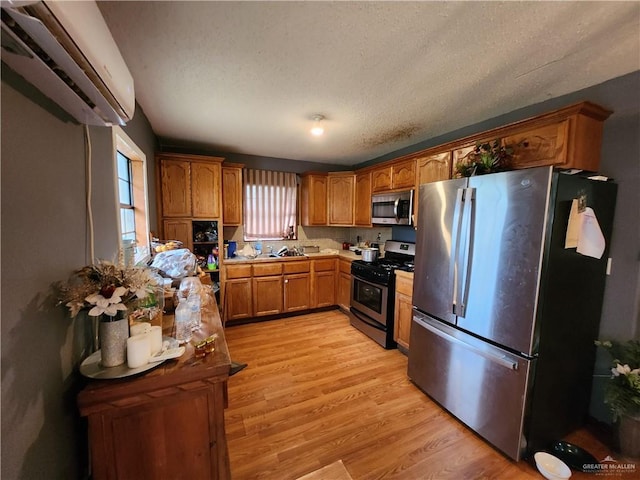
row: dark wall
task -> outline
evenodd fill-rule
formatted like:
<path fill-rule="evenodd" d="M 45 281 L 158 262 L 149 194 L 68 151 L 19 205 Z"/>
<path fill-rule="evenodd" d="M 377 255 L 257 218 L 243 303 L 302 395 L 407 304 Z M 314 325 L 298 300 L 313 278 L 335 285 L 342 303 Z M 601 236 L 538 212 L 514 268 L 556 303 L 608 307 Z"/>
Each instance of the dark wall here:
<path fill-rule="evenodd" d="M 76 368 L 90 340 L 90 329 L 83 319 L 70 320 L 66 310 L 57 306 L 52 284 L 67 279 L 70 272 L 90 262 L 85 194 L 85 165 L 84 126 L 63 121 L 55 109 L 47 110 L 17 91 L 21 85 L 3 68 L 1 92 L 2 100 L 1 190 L 2 298 L 1 310 L 2 398 L 2 479 L 76 478 L 86 476 L 86 448 L 85 428 L 77 413 L 75 397 L 81 383 Z M 114 259 L 118 248 L 117 222 L 112 135 L 110 127 L 89 127 L 92 151 L 93 209 L 95 229 L 95 253 L 98 258 Z M 149 179 L 155 179 L 154 161 L 155 138 L 142 111 L 138 109 L 134 118 L 124 130 L 147 155 Z M 150 202 L 152 226 L 155 221 L 155 203 Z"/>

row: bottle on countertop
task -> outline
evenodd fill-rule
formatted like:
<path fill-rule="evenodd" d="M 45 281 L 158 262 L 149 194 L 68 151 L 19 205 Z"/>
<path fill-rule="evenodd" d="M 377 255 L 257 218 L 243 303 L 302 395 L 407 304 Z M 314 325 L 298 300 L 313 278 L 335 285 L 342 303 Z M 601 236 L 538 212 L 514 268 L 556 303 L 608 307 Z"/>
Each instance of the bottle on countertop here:
<path fill-rule="evenodd" d="M 175 311 L 175 320 L 176 340 L 181 344 L 189 342 L 192 336 L 191 321 L 191 309 L 186 299 L 178 295 L 179 304 Z"/>
<path fill-rule="evenodd" d="M 199 291 L 191 291 L 187 299 L 187 303 L 190 309 L 190 325 L 191 331 L 197 331 L 201 326 L 201 299 Z"/>

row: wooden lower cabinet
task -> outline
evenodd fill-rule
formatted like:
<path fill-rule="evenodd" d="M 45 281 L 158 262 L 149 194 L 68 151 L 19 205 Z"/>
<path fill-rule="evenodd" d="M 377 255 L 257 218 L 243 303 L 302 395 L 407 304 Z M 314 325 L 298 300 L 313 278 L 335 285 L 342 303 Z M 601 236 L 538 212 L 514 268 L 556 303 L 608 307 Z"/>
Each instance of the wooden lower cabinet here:
<path fill-rule="evenodd" d="M 253 316 L 252 293 L 252 282 L 251 278 L 242 278 L 240 279 L 227 280 L 225 287 L 225 301 L 224 305 L 226 320 L 236 320 L 245 318 L 249 318 Z"/>
<path fill-rule="evenodd" d="M 283 274 L 283 295 L 284 312 L 293 312 L 305 310 L 312 308 L 311 290 L 312 286 L 309 261 L 296 261 L 292 262 L 286 262 L 282 264 Z"/>
<path fill-rule="evenodd" d="M 226 406 L 226 386 L 230 365 L 229 355 L 216 304 L 207 311 L 203 311 L 202 338 L 214 333 L 218 335 L 215 352 L 195 362 L 193 349 L 188 347 L 180 358 L 168 361 L 146 373 L 127 378 L 110 380 L 91 380 L 78 395 L 78 406 L 81 415 L 87 418 L 91 460 L 91 478 L 96 480 L 109 479 L 174 479 L 178 478 L 230 480 L 230 472 L 224 420 L 224 410 Z M 162 325 L 168 335 L 172 327 L 173 319 Z"/>
<path fill-rule="evenodd" d="M 330 306 L 336 304 L 336 259 L 321 259 L 312 261 L 312 269 L 313 275 L 312 290 L 313 294 L 312 305 L 315 308 Z"/>
<path fill-rule="evenodd" d="M 300 273 L 296 274 L 284 275 L 284 312 L 292 312 L 311 309 L 310 293 L 311 279 L 309 273 Z"/>
<path fill-rule="evenodd" d="M 413 305 L 412 301 L 413 281 L 413 273 L 395 270 L 396 278 L 394 316 L 395 321 L 394 326 L 394 339 L 398 345 L 408 350 L 409 346 L 410 331 L 413 313 L 412 312 Z"/>
<path fill-rule="evenodd" d="M 350 305 L 351 287 L 351 260 L 334 258 L 307 259 L 231 264 L 225 264 L 224 303 L 224 313 L 225 321 L 230 321 L 283 313 L 300 312 L 307 310 L 338 305 L 348 310 Z"/>
<path fill-rule="evenodd" d="M 338 269 L 337 302 L 340 307 L 345 310 L 350 310 L 351 288 L 351 260 L 340 259 Z"/>
<path fill-rule="evenodd" d="M 283 312 L 283 279 L 282 275 L 275 276 L 255 277 L 252 279 L 253 285 L 253 310 L 254 316 L 260 316 L 277 314 Z"/>

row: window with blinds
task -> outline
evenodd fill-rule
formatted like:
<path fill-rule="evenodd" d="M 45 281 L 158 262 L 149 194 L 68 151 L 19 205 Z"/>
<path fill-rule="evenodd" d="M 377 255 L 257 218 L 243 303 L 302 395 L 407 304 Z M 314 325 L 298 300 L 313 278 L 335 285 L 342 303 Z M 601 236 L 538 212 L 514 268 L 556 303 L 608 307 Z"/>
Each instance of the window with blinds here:
<path fill-rule="evenodd" d="M 297 177 L 294 173 L 249 169 L 245 169 L 244 180 L 244 240 L 279 240 L 287 238 L 295 238 L 297 203 Z"/>

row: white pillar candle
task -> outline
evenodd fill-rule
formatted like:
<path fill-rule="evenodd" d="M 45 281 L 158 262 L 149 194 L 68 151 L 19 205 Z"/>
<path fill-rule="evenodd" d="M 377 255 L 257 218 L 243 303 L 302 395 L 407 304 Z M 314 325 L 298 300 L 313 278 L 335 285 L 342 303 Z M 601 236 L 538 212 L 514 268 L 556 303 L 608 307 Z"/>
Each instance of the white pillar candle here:
<path fill-rule="evenodd" d="M 129 368 L 132 369 L 140 367 L 148 363 L 151 353 L 149 334 L 141 334 L 127 338 L 127 363 Z"/>
<path fill-rule="evenodd" d="M 150 340 L 151 356 L 155 355 L 161 351 L 163 342 L 162 337 L 162 326 L 151 326 L 150 332 L 147 334 Z"/>
<path fill-rule="evenodd" d="M 149 333 L 151 326 L 152 325 L 148 322 L 134 322 L 130 327 L 130 335 L 133 336 Z"/>

